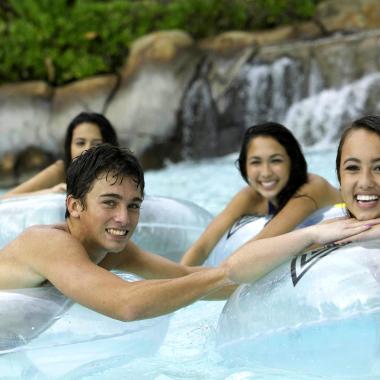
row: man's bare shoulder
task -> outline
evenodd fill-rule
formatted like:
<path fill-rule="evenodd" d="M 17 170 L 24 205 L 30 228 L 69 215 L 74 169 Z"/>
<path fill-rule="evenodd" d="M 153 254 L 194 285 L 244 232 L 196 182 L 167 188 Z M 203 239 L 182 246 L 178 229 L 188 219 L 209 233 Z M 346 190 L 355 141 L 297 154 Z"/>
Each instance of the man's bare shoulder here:
<path fill-rule="evenodd" d="M 27 228 L 17 237 L 20 239 L 34 239 L 38 240 L 47 238 L 48 237 L 56 237 L 61 239 L 64 238 L 68 239 L 72 239 L 70 233 L 66 224 L 62 223 L 61 224 L 41 225 L 34 225 Z M 43 243 L 47 243 L 44 240 Z"/>
<path fill-rule="evenodd" d="M 53 261 L 48 256 L 55 250 L 51 248 L 62 246 L 63 242 L 70 240 L 70 235 L 63 224 L 61 225 L 36 225 L 27 228 L 17 237 L 5 246 L 0 252 L 0 288 L 11 288 L 30 287 L 37 286 L 43 282 L 46 278 L 39 269 L 40 263 Z"/>
<path fill-rule="evenodd" d="M 13 287 L 15 288 L 37 286 L 42 283 L 51 276 L 59 272 L 71 262 L 88 262 L 89 258 L 81 242 L 70 234 L 66 224 L 54 224 L 52 225 L 35 225 L 27 228 L 15 239 L 3 248 L 0 252 L 0 289 Z"/>
<path fill-rule="evenodd" d="M 68 250 L 73 251 L 81 250 L 83 249 L 82 245 L 75 237 L 71 235 L 66 224 L 62 223 L 63 224 L 41 225 L 35 225 L 27 228 L 13 241 L 9 245 L 4 248 L 5 250 L 9 249 L 13 254 L 21 257 L 24 256 L 35 259 L 38 256 L 43 257 L 47 255 L 60 254 L 63 249 L 67 252 Z"/>

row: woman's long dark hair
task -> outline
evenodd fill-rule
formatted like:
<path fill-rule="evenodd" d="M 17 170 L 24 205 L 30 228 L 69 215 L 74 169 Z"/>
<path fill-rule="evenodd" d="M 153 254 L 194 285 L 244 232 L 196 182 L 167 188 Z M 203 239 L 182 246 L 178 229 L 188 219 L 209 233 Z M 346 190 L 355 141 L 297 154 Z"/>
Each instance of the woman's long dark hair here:
<path fill-rule="evenodd" d="M 297 191 L 300 187 L 306 183 L 308 179 L 307 164 L 300 145 L 291 132 L 287 128 L 280 124 L 272 122 L 266 122 L 266 123 L 255 125 L 247 129 L 244 135 L 239 156 L 236 163 L 241 174 L 244 180 L 248 183 L 247 172 L 246 167 L 248 144 L 255 138 L 260 136 L 271 137 L 284 147 L 290 159 L 290 173 L 288 181 L 286 185 L 277 196 L 278 203 L 278 207 L 274 214 L 276 214 L 284 207 L 289 200 Z"/>
<path fill-rule="evenodd" d="M 71 153 L 71 145 L 73 133 L 74 129 L 80 124 L 85 123 L 90 123 L 98 126 L 100 133 L 102 137 L 103 143 L 108 143 L 115 146 L 119 146 L 117 135 L 115 129 L 107 118 L 101 114 L 97 113 L 81 112 L 71 121 L 67 129 L 64 144 L 64 160 L 65 170 L 66 172 L 72 160 Z"/>

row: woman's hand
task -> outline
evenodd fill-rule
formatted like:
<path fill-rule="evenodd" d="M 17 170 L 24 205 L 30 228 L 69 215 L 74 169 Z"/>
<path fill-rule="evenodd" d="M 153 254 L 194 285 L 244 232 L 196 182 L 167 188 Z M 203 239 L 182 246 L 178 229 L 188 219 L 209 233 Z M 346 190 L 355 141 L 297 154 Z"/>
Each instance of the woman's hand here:
<path fill-rule="evenodd" d="M 344 243 L 360 241 L 379 239 L 380 237 L 380 226 L 379 219 L 376 219 L 372 220 L 366 221 L 369 227 L 368 229 L 353 236 L 347 237 L 336 242 L 338 243 Z"/>
<path fill-rule="evenodd" d="M 359 221 L 354 218 L 345 219 L 334 221 L 330 223 L 322 223 L 309 227 L 312 231 L 315 243 L 321 245 L 333 242 L 342 243 L 379 237 L 380 237 L 380 228 L 376 225 L 380 224 L 380 218 L 364 221 Z M 372 228 L 375 226 L 379 228 Z"/>

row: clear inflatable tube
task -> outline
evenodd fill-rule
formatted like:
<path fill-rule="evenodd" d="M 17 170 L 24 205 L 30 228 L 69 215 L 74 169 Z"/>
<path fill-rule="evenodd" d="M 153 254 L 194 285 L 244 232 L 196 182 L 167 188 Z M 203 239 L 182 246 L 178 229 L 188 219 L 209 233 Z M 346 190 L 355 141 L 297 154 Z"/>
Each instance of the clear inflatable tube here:
<path fill-rule="evenodd" d="M 67 310 L 71 302 L 52 286 L 36 288 L 11 290 L 4 290 L 0 291 L 0 354 L 15 351 L 24 345 L 44 331 L 52 324 Z"/>
<path fill-rule="evenodd" d="M 141 248 L 161 255 L 178 262 L 183 254 L 200 235 L 212 219 L 212 215 L 207 211 L 194 203 L 173 198 L 146 196 L 142 204 L 139 223 L 132 238 Z M 1 227 L 0 242 L 0 248 L 13 239 L 27 227 L 36 224 L 50 224 L 63 221 L 65 212 L 65 196 L 61 194 L 49 194 L 24 197 L 14 197 L 0 201 L 0 223 Z"/>
<path fill-rule="evenodd" d="M 51 285 L 37 288 L 0 291 L 0 373 L 4 378 L 16 379 L 38 377 L 55 378 L 65 376 L 77 377 L 87 375 L 102 362 L 118 358 L 124 362 L 139 356 L 152 354 L 158 349 L 166 334 L 170 315 L 136 322 L 122 322 L 106 317 L 79 305 L 72 303 Z M 143 203 L 138 227 L 135 232 L 134 239 L 141 247 L 172 259 L 177 260 L 201 233 L 212 217 L 207 211 L 192 203 L 171 198 L 157 197 L 146 197 Z M 0 249 L 30 225 L 56 223 L 64 220 L 65 204 L 65 195 L 49 195 L 11 198 L 0 202 L 0 223 L 2 227 L 0 237 Z M 126 281 L 134 281 L 138 278 L 130 274 L 116 273 Z"/>
<path fill-rule="evenodd" d="M 246 215 L 239 219 L 223 236 L 210 254 L 204 265 L 206 266 L 213 267 L 217 266 L 237 249 L 260 232 L 270 220 L 269 216 Z M 345 211 L 344 204 L 336 204 L 336 205 L 318 210 L 299 224 L 298 228 L 301 228 L 310 225 L 316 224 L 324 220 L 338 217 L 345 216 Z"/>
<path fill-rule="evenodd" d="M 296 373 L 319 376 L 353 378 L 379 378 L 380 374 L 380 240 L 341 246 L 330 246 L 296 257 L 255 283 L 240 286 L 226 304 L 218 323 L 217 344 L 220 351 L 226 358 L 243 360 L 247 363 L 284 370 Z"/>
<path fill-rule="evenodd" d="M 45 378 L 50 379 L 66 376 L 77 378 L 87 375 L 103 362 L 119 359 L 126 363 L 137 357 L 150 355 L 157 351 L 166 335 L 170 318 L 170 315 L 134 322 L 122 322 L 99 314 L 80 305 L 71 302 L 52 286 L 36 288 L 0 291 L 0 371 L 2 378 L 15 379 Z M 116 273 L 126 281 L 137 281 L 137 277 L 130 274 Z"/>

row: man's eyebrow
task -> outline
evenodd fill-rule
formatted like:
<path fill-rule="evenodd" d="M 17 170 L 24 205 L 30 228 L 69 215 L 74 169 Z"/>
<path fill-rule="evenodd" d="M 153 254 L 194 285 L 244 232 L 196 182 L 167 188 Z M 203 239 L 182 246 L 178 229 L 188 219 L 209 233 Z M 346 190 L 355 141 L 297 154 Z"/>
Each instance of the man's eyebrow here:
<path fill-rule="evenodd" d="M 122 199 L 122 196 L 116 193 L 103 193 L 105 194 L 101 194 L 100 197 L 114 197 L 112 198 Z"/>
<path fill-rule="evenodd" d="M 123 198 L 120 194 L 114 193 L 105 193 L 100 195 L 101 198 L 106 197 L 114 198 L 119 199 L 123 199 Z M 130 201 L 139 202 L 143 202 L 143 199 L 140 197 L 135 197 Z"/>

